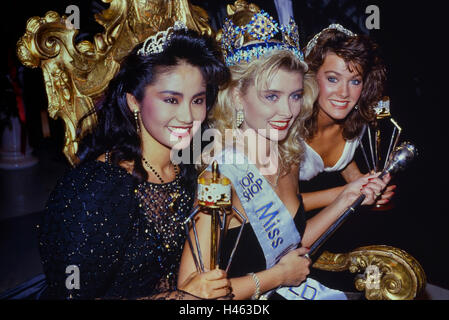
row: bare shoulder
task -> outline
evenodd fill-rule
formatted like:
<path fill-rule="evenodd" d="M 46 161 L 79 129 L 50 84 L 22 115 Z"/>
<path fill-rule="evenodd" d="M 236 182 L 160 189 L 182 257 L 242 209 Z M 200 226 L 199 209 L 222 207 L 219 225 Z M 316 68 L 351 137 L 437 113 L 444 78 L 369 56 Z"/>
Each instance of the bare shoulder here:
<path fill-rule="evenodd" d="M 296 190 L 296 194 L 300 193 L 299 192 L 299 164 L 293 164 L 292 166 L 291 164 L 289 171 L 285 173 L 285 175 L 280 179 L 285 181 L 285 186 L 288 189 Z"/>
<path fill-rule="evenodd" d="M 295 181 L 298 180 L 299 174 L 299 164 L 292 164 L 289 168 L 289 169 L 283 172 L 280 177 L 282 179 Z"/>

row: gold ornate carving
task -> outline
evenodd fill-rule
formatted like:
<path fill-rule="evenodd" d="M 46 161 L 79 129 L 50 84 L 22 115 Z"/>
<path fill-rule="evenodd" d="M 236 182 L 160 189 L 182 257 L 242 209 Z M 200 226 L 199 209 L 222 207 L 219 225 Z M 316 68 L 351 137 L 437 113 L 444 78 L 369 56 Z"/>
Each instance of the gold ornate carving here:
<path fill-rule="evenodd" d="M 53 119 L 62 118 L 65 124 L 65 142 L 64 153 L 73 166 L 77 161 L 75 154 L 77 149 L 76 130 L 78 120 L 93 107 L 95 103 L 107 86 L 109 82 L 118 70 L 120 61 L 130 52 L 135 45 L 144 40 L 149 36 L 172 25 L 177 20 L 184 21 L 189 28 L 211 36 L 212 30 L 208 23 L 208 15 L 202 8 L 192 5 L 186 0 L 169 1 L 163 0 L 102 0 L 110 4 L 109 8 L 94 16 L 96 21 L 104 27 L 105 32 L 95 35 L 93 43 L 89 41 L 74 42 L 79 30 L 67 28 L 66 23 L 66 18 L 53 11 L 48 12 L 44 17 L 33 17 L 28 20 L 25 33 L 17 43 L 17 54 L 20 60 L 25 66 L 33 68 L 40 67 L 43 73 L 48 100 L 48 112 Z M 82 129 L 84 131 L 91 127 L 96 121 L 93 115 Z"/>
<path fill-rule="evenodd" d="M 344 271 L 348 269 L 349 265 L 348 255 L 347 253 L 343 254 L 336 254 L 326 251 L 321 254 L 321 256 L 314 262 L 313 267 L 317 269 L 336 272 L 340 271 Z"/>
<path fill-rule="evenodd" d="M 360 291 L 365 291 L 365 297 L 369 300 L 410 300 L 416 298 L 425 286 L 426 282 L 426 277 L 424 271 L 416 259 L 403 250 L 389 246 L 377 245 L 379 246 L 368 246 L 358 248 L 349 253 L 343 254 L 336 254 L 328 252 L 324 252 L 313 265 L 314 268 L 329 271 L 341 271 L 348 270 L 352 273 L 359 273 L 355 281 L 355 287 Z"/>

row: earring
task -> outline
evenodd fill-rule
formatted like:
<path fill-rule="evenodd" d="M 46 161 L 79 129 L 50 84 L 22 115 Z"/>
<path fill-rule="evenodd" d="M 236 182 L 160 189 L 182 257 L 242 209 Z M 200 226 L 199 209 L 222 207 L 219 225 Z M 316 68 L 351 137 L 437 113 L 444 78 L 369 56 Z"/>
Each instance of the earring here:
<path fill-rule="evenodd" d="M 136 125 L 136 130 L 139 135 L 140 133 L 140 128 L 139 117 L 140 111 L 137 109 L 136 108 L 133 112 Z"/>
<path fill-rule="evenodd" d="M 356 104 L 354 107 L 354 110 L 358 110 L 359 108 L 358 104 L 357 106 Z"/>
<path fill-rule="evenodd" d="M 236 116 L 236 127 L 239 128 L 242 124 L 244 120 L 244 114 L 243 110 L 238 110 Z"/>

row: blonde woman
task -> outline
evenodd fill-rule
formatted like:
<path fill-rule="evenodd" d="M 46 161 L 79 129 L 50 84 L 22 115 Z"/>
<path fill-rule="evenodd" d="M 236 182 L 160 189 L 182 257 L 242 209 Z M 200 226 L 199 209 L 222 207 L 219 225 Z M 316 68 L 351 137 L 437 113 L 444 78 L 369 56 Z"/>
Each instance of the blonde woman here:
<path fill-rule="evenodd" d="M 365 203 L 373 203 L 375 194 L 385 187 L 385 183 L 374 176 L 362 178 L 349 185 L 331 205 L 306 223 L 299 193 L 298 177 L 300 160 L 303 149 L 298 133 L 303 121 L 310 113 L 315 93 L 304 78 L 307 68 L 299 48 L 297 28 L 292 20 L 288 26 L 280 26 L 268 15 L 254 6 L 237 1 L 233 16 L 224 24 L 222 46 L 227 64 L 230 68 L 232 80 L 219 94 L 217 103 L 209 117 L 212 126 L 226 138 L 226 129 L 234 129 L 234 140 L 230 146 L 227 138 L 221 153 L 214 156 L 220 163 L 220 173 L 232 181 L 232 205 L 240 212 L 244 214 L 249 222 L 244 228 L 228 274 L 235 299 L 258 299 L 261 294 L 277 288 L 276 294 L 288 299 L 293 299 L 287 292 L 289 287 L 297 288 L 306 278 L 309 273 L 310 260 L 306 256 L 309 247 L 363 191 L 366 196 Z M 209 261 L 210 233 L 210 216 L 200 212 L 196 222 L 198 236 L 202 250 L 203 261 Z M 227 236 L 224 241 L 221 261 L 227 261 L 241 225 L 239 219 L 231 219 Z M 196 268 L 190 249 L 186 244 L 181 261 L 179 281 L 185 280 Z M 321 299 L 337 293 L 327 288 L 321 288 Z M 207 170 L 204 175 L 211 176 Z"/>

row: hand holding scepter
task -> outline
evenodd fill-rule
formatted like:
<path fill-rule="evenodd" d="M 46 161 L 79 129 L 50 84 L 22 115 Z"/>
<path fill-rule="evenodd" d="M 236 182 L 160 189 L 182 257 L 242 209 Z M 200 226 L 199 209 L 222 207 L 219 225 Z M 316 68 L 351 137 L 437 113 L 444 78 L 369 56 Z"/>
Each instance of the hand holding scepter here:
<path fill-rule="evenodd" d="M 365 162 L 367 168 L 369 172 L 377 172 L 382 171 L 385 167 L 391 152 L 396 149 L 400 138 L 402 129 L 396 121 L 392 117 L 390 110 L 390 101 L 388 97 L 383 97 L 374 107 L 376 119 L 374 122 L 366 126 L 363 136 L 368 138 L 360 140 L 360 146 Z M 378 199 L 372 210 L 387 210 L 391 208 L 392 203 L 389 201 L 394 193 L 393 191 L 396 186 L 392 185 L 387 188 L 382 194 L 382 197 Z M 367 142 L 369 147 L 365 147 Z"/>
<path fill-rule="evenodd" d="M 415 158 L 417 154 L 417 150 L 415 146 L 408 142 L 404 142 L 391 153 L 388 161 L 385 168 L 379 176 L 380 179 L 388 173 L 392 175 L 400 170 L 404 170 L 407 164 L 411 162 L 411 160 Z M 331 236 L 343 223 L 362 203 L 365 198 L 365 194 L 361 194 L 352 204 L 327 230 L 327 231 L 316 240 L 310 248 L 310 252 L 306 255 L 309 257 L 316 253 L 316 252 L 323 243 L 328 240 Z"/>

